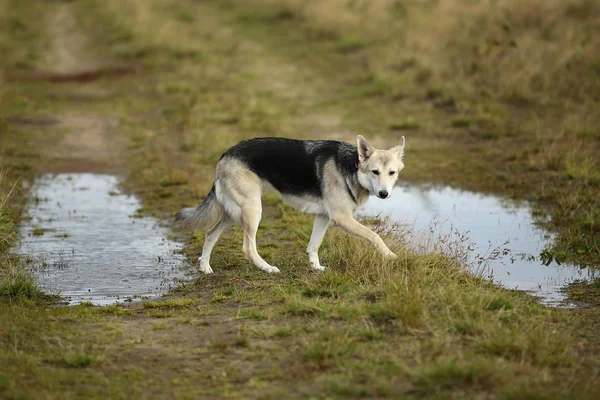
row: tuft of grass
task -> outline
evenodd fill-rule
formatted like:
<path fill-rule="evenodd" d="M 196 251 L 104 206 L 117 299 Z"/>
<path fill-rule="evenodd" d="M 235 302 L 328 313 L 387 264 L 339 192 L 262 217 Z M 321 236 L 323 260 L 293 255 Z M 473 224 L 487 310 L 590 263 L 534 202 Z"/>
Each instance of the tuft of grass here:
<path fill-rule="evenodd" d="M 160 322 L 156 323 L 153 323 L 152 326 L 152 330 L 156 331 L 171 330 L 175 329 L 175 325 L 173 323 L 169 322 Z"/>
<path fill-rule="evenodd" d="M 286 303 L 283 307 L 283 312 L 290 315 L 305 316 L 310 315 L 319 316 L 326 315 L 328 311 L 324 303 L 317 299 L 305 299 L 296 295 L 294 295 L 286 300 Z"/>
<path fill-rule="evenodd" d="M 383 338 L 383 337 L 382 333 L 378 330 L 372 327 L 368 327 L 364 329 L 359 331 L 357 335 L 360 341 L 373 341 L 378 340 Z"/>
<path fill-rule="evenodd" d="M 29 300 L 40 301 L 49 299 L 49 296 L 40 290 L 32 277 L 20 271 L 16 276 L 8 276 L 0 278 L 0 299 L 25 300 Z"/>
<path fill-rule="evenodd" d="M 491 310 L 508 310 L 512 309 L 512 304 L 510 300 L 499 297 L 496 297 L 490 301 L 486 307 L 486 309 Z"/>
<path fill-rule="evenodd" d="M 13 386 L 14 388 L 14 384 L 11 379 L 8 378 L 3 376 L 0 376 L 0 394 L 9 392 L 9 391 Z"/>
<path fill-rule="evenodd" d="M 156 301 L 147 301 L 143 302 L 144 308 L 152 309 L 165 308 L 175 308 L 186 307 L 193 304 L 194 300 L 190 298 L 167 298 L 167 299 Z"/>
<path fill-rule="evenodd" d="M 234 286 L 230 286 L 224 290 L 215 291 L 211 299 L 211 302 L 215 303 L 222 302 L 232 297 L 235 291 L 235 290 Z"/>
<path fill-rule="evenodd" d="M 468 361 L 454 358 L 439 360 L 433 364 L 422 368 L 412 375 L 413 382 L 417 390 L 423 394 L 430 393 L 437 393 L 441 390 L 456 389 L 468 387 L 484 387 L 494 386 L 499 378 L 496 368 L 489 361 L 479 358 Z"/>
<path fill-rule="evenodd" d="M 258 321 L 264 320 L 268 318 L 268 317 L 263 310 L 262 312 L 260 309 L 243 309 L 238 312 L 237 317 L 238 318 L 244 319 L 248 319 Z"/>
<path fill-rule="evenodd" d="M 587 181 L 600 182 L 600 173 L 597 166 L 597 158 L 592 156 L 582 157 L 580 153 L 570 152 L 564 161 L 564 168 L 567 175 L 572 179 L 587 182 Z"/>
<path fill-rule="evenodd" d="M 350 53 L 358 51 L 366 45 L 362 39 L 355 37 L 350 36 L 346 36 L 338 39 L 335 44 L 335 48 L 337 52 L 344 53 Z"/>
<path fill-rule="evenodd" d="M 135 315 L 135 311 L 126 308 L 118 305 L 109 305 L 111 306 L 107 306 L 94 308 L 97 313 L 106 314 L 110 314 L 118 316 L 130 316 Z"/>
<path fill-rule="evenodd" d="M 308 362 L 317 364 L 320 368 L 325 368 L 329 367 L 340 358 L 349 356 L 355 353 L 357 347 L 355 342 L 348 333 L 341 334 L 338 332 L 327 331 L 322 333 L 318 336 L 310 339 L 303 354 L 303 359 Z"/>
<path fill-rule="evenodd" d="M 328 290 L 327 289 L 311 288 L 306 288 L 301 291 L 302 296 L 310 298 L 317 297 L 332 297 L 332 293 Z"/>
<path fill-rule="evenodd" d="M 31 233 L 34 236 L 43 236 L 47 230 L 47 229 L 41 227 L 37 227 L 33 229 Z"/>
<path fill-rule="evenodd" d="M 274 336 L 282 338 L 285 337 L 291 336 L 296 330 L 295 328 L 291 326 L 286 326 L 288 327 L 279 328 L 275 331 Z"/>
<path fill-rule="evenodd" d="M 472 123 L 473 122 L 469 119 L 465 118 L 453 118 L 451 122 L 451 126 L 455 128 L 463 128 L 470 127 Z"/>
<path fill-rule="evenodd" d="M 588 129 L 589 128 L 585 128 L 578 130 L 576 134 L 579 138 L 586 139 L 591 139 L 600 140 L 600 130 Z"/>
<path fill-rule="evenodd" d="M 82 368 L 89 367 L 93 363 L 94 359 L 92 356 L 84 354 L 69 354 L 64 356 L 63 361 L 64 365 L 69 368 Z"/>
<path fill-rule="evenodd" d="M 389 125 L 389 129 L 396 131 L 401 130 L 416 130 L 420 128 L 420 126 L 416 121 L 410 120 L 405 121 L 396 123 L 393 123 Z"/>
<path fill-rule="evenodd" d="M 248 338 L 244 337 L 237 337 L 233 342 L 233 346 L 245 348 L 249 348 L 250 346 L 250 342 Z"/>

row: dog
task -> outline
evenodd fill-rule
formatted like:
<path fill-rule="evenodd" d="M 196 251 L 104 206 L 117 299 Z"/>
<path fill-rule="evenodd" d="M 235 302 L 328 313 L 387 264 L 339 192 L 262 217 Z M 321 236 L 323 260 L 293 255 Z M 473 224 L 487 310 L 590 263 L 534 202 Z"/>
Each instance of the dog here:
<path fill-rule="evenodd" d="M 318 251 L 327 229 L 331 225 L 337 226 L 347 233 L 368 241 L 386 257 L 395 258 L 394 254 L 377 234 L 354 219 L 353 213 L 367 201 L 370 195 L 385 199 L 390 197 L 399 174 L 404 167 L 403 161 L 405 142 L 404 135 L 396 146 L 386 150 L 376 149 L 360 134 L 357 138 L 357 146 L 344 142 L 328 140 L 299 140 L 283 138 L 258 138 L 242 141 L 225 152 L 217 163 L 214 183 L 211 190 L 201 204 L 194 208 L 183 208 L 175 217 L 175 221 L 196 229 L 207 230 L 198 269 L 207 274 L 213 273 L 210 263 L 211 252 L 221 234 L 235 222 L 241 223 L 243 230 L 243 253 L 246 259 L 262 270 L 271 273 L 279 272 L 278 268 L 269 264 L 257 253 L 256 236 L 262 212 L 261 194 L 266 190 L 275 189 L 294 209 L 316 215 L 307 251 L 310 265 L 315 270 L 325 270 L 318 257 Z"/>

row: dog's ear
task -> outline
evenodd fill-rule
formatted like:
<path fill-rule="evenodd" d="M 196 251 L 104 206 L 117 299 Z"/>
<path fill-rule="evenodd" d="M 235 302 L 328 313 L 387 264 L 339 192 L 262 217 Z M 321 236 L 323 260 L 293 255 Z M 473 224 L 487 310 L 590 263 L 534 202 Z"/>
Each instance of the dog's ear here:
<path fill-rule="evenodd" d="M 391 149 L 392 150 L 396 153 L 399 159 L 402 159 L 404 155 L 405 139 L 403 135 L 401 138 L 401 139 L 396 146 Z"/>
<path fill-rule="evenodd" d="M 358 134 L 357 141 L 357 146 L 359 158 L 359 161 L 362 162 L 366 161 L 372 154 L 374 151 L 374 149 L 370 144 L 363 136 L 359 135 Z"/>

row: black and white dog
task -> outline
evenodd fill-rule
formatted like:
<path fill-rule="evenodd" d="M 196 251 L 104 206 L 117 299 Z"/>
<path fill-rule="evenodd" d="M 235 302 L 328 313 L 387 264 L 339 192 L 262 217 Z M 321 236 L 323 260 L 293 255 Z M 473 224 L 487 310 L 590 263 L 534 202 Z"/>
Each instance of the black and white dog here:
<path fill-rule="evenodd" d="M 285 201 L 298 210 L 317 215 L 307 250 L 311 267 L 318 270 L 326 269 L 319 262 L 318 250 L 329 225 L 336 225 L 346 232 L 367 240 L 387 257 L 395 257 L 380 237 L 375 233 L 355 220 L 353 214 L 372 194 L 382 198 L 389 198 L 400 171 L 404 168 L 403 159 L 405 141 L 403 136 L 398 145 L 388 150 L 379 150 L 372 147 L 364 137 L 358 135 L 356 147 L 348 143 L 326 140 L 308 141 L 280 138 L 259 138 L 243 141 L 226 151 L 217 164 L 214 184 L 209 194 L 198 207 L 182 209 L 174 219 L 194 228 L 208 230 L 205 240 L 199 267 L 201 271 L 208 274 L 214 272 L 209 264 L 211 252 L 221 234 L 235 222 L 240 222 L 243 228 L 243 254 L 248 260 L 266 272 L 279 272 L 278 268 L 270 265 L 257 253 L 256 236 L 262 212 L 261 194 L 268 188 L 279 191 Z"/>

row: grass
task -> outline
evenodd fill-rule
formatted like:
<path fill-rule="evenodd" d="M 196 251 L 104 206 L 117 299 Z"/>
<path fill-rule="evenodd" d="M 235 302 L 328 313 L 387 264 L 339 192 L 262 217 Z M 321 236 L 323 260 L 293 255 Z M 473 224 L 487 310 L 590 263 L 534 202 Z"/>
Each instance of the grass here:
<path fill-rule="evenodd" d="M 591 232 L 577 244 L 587 249 L 578 259 L 592 259 L 597 217 L 592 208 L 595 181 L 593 157 L 574 158 L 562 150 L 590 135 L 594 113 L 563 136 L 547 129 L 546 102 L 550 96 L 492 86 L 480 65 L 447 75 L 436 66 L 456 67 L 450 61 L 434 63 L 422 54 L 428 46 L 415 46 L 404 52 L 381 32 L 398 33 L 388 15 L 425 24 L 424 10 L 395 2 L 281 1 L 184 2 L 175 6 L 167 0 L 44 2 L 0 0 L 0 10 L 17 22 L 0 25 L 1 68 L 12 76 L 45 67 L 48 18 L 62 11 L 72 13 L 87 44 L 81 59 L 132 64 L 139 73 L 79 84 L 8 81 L 1 94 L 2 164 L 11 166 L 2 180 L 0 292 L 0 387 L 0 396 L 20 398 L 171 398 L 305 398 L 324 397 L 431 398 L 516 397 L 585 398 L 598 391 L 598 308 L 574 311 L 546 309 L 524 294 L 507 291 L 469 274 L 460 266 L 461 249 L 431 249 L 385 237 L 400 258 L 386 261 L 368 247 L 333 228 L 327 235 L 320 256 L 329 270 L 318 275 L 307 266 L 305 251 L 313 219 L 268 196 L 258 239 L 260 252 L 283 271 L 278 275 L 264 275 L 242 258 L 240 228 L 231 229 L 220 241 L 211 260 L 215 275 L 201 276 L 164 298 L 123 306 L 95 307 L 88 303 L 72 307 L 51 307 L 28 275 L 25 260 L 9 256 L 28 189 L 22 184 L 68 158 L 61 150 L 65 129 L 57 126 L 37 127 L 8 122 L 48 113 L 63 119 L 78 113 L 118 121 L 114 128 L 127 169 L 124 191 L 139 194 L 145 205 L 135 214 L 171 217 L 179 208 L 196 204 L 210 190 L 215 163 L 226 148 L 242 139 L 262 135 L 320 138 L 339 131 L 342 139 L 353 140 L 355 131 L 381 135 L 377 142 L 395 144 L 400 129 L 407 137 L 407 180 L 439 179 L 473 189 L 492 190 L 523 198 L 526 191 L 541 199 L 537 182 L 564 183 L 565 187 L 545 186 L 544 199 L 558 217 L 555 229 L 572 228 L 568 244 L 582 231 Z M 184 253 L 193 261 L 201 251 L 203 234 L 188 235 Z M 589 16 L 578 2 L 568 17 L 587 26 Z M 490 25 L 482 5 L 462 12 L 477 16 L 482 29 Z M 510 32 L 526 35 L 527 27 L 510 20 Z M 497 169 L 509 177 L 500 184 L 489 177 Z M 451 127 L 468 114 L 468 130 Z M 571 289 L 594 295 L 597 285 Z M 459 47 L 476 36 L 456 35 Z M 434 29 L 422 38 L 433 41 L 430 35 L 452 36 Z M 360 40 L 347 32 L 361 26 Z M 451 13 L 439 29 L 458 18 Z M 591 145 L 581 148 L 588 157 L 595 148 Z M 451 46 L 438 57 L 450 57 Z M 537 128 L 526 116 L 536 115 Z M 23 48 L 37 53 L 28 59 Z M 562 107 L 554 114 L 566 119 Z M 433 11 L 450 3 L 441 0 Z M 495 136 L 476 133 L 484 128 Z M 474 161 L 487 163 L 473 170 Z M 36 152 L 42 139 L 45 152 Z M 519 124 L 505 126 L 513 117 Z"/>
<path fill-rule="evenodd" d="M 466 118 L 453 118 L 451 122 L 452 127 L 457 128 L 463 128 L 470 127 L 472 124 L 471 120 L 470 120 Z"/>
<path fill-rule="evenodd" d="M 184 298 L 172 298 L 159 301 L 144 301 L 144 308 L 152 309 L 167 308 L 174 308 L 185 307 L 193 304 L 193 300 Z"/>
<path fill-rule="evenodd" d="M 488 387 L 498 383 L 499 377 L 499 372 L 487 360 L 475 359 L 467 362 L 453 358 L 448 359 L 442 359 L 435 364 L 427 367 L 420 371 L 416 372 L 414 379 L 416 390 L 429 393 L 455 387 L 468 386 Z"/>
<path fill-rule="evenodd" d="M 303 60 L 303 67 L 326 79 L 335 99 L 343 99 L 343 107 L 335 102 L 322 104 L 331 114 L 343 109 L 345 129 L 370 134 L 411 129 L 420 131 L 407 141 L 413 155 L 412 166 L 403 171 L 404 179 L 451 184 L 478 191 L 492 191 L 516 198 L 540 202 L 553 218 L 539 221 L 558 233 L 553 252 L 559 259 L 592 265 L 599 263 L 600 237 L 582 227 L 580 221 L 597 218 L 594 212 L 599 195 L 593 163 L 600 153 L 595 127 L 600 123 L 598 108 L 598 52 L 588 51 L 600 43 L 589 35 L 597 25 L 597 3 L 586 0 L 529 2 L 507 1 L 497 5 L 482 1 L 471 7 L 453 0 L 404 5 L 400 14 L 396 2 L 386 0 L 347 2 L 340 0 L 327 0 L 320 2 L 255 0 L 229 2 L 236 7 L 225 7 L 219 2 L 209 2 L 223 14 L 231 27 L 273 49 L 284 60 Z M 358 31 L 366 45 L 351 53 L 332 52 L 339 38 Z M 265 25 L 265 16 L 278 14 L 282 10 L 295 17 Z M 301 56 L 297 43 L 307 52 L 320 57 Z M 398 115 L 410 115 L 412 120 L 397 122 Z M 563 158 L 575 149 L 576 161 Z M 582 78 L 590 89 L 584 93 L 580 90 Z M 375 90 L 377 97 L 372 97 L 374 81 L 381 90 Z M 436 143 L 435 151 L 430 151 L 430 143 Z"/>

